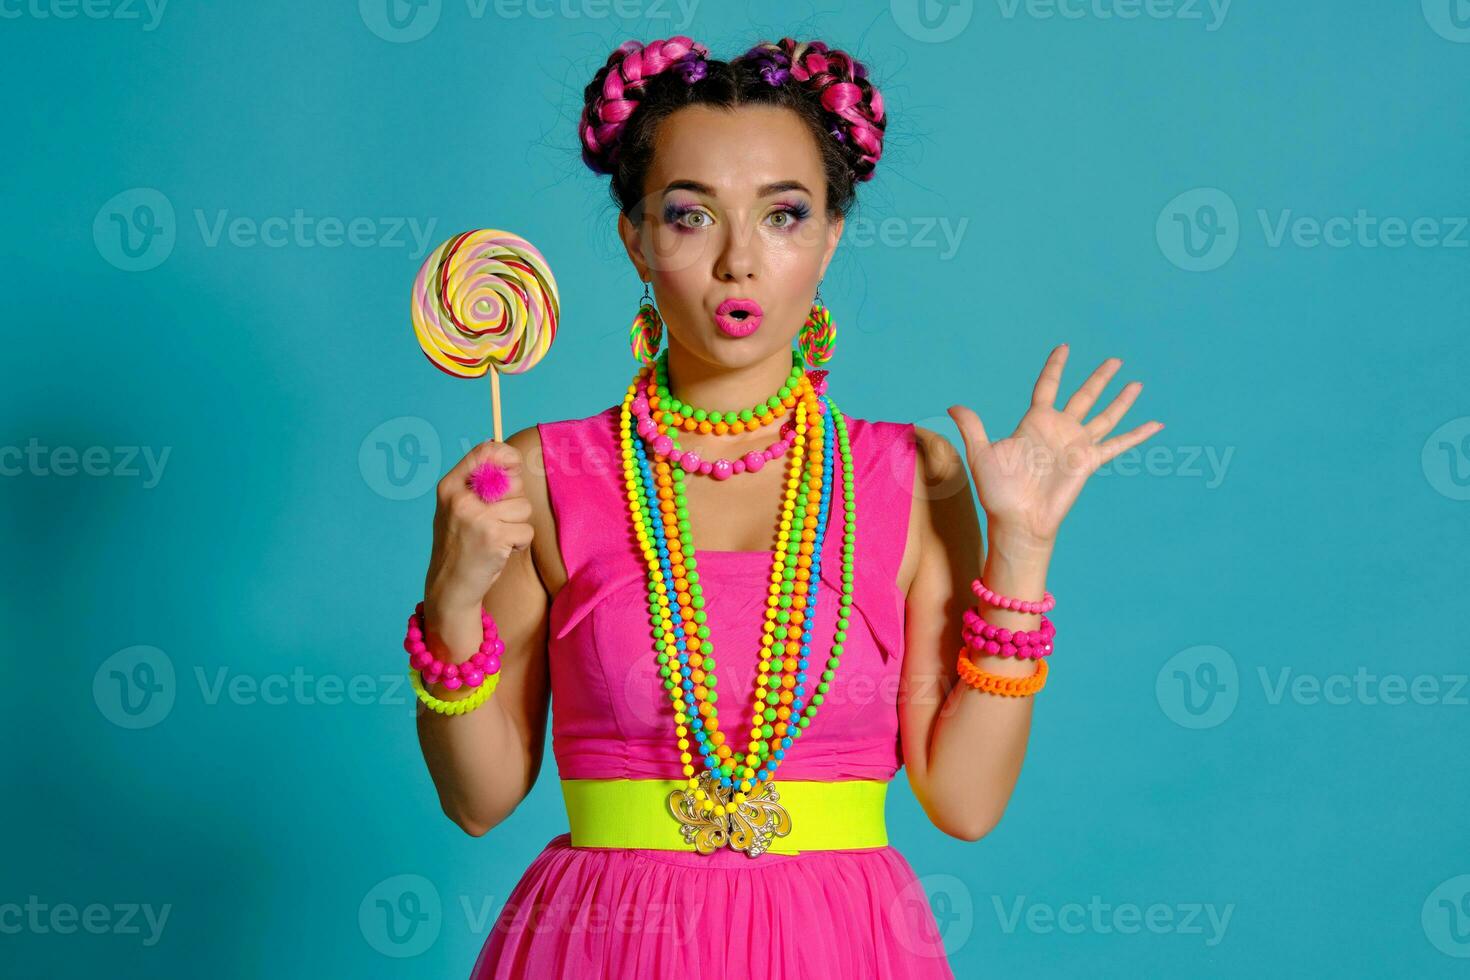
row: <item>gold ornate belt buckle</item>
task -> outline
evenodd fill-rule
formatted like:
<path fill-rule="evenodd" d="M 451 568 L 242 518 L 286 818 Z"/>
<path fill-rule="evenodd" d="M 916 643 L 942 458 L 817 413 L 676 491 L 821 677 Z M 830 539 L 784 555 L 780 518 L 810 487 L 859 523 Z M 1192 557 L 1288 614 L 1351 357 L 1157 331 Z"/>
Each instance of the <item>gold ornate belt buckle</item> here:
<path fill-rule="evenodd" d="M 734 802 L 735 787 L 724 787 L 710 769 L 700 774 L 698 790 L 686 788 L 672 790 L 667 800 L 669 811 L 680 822 L 683 838 L 701 854 L 710 854 L 724 845 L 755 858 L 766 851 L 774 838 L 789 835 L 792 826 L 789 814 L 779 803 L 779 794 L 771 782 L 763 782 L 741 802 Z M 707 810 L 701 805 L 706 799 L 722 809 L 718 814 L 713 806 Z"/>

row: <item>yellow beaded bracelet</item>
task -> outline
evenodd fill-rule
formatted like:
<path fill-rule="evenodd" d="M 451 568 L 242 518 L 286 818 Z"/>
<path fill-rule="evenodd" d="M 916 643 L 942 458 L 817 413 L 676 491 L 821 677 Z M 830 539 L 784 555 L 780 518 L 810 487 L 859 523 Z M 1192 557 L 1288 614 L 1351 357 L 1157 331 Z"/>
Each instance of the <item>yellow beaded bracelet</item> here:
<path fill-rule="evenodd" d="M 1015 677 L 991 673 L 978 668 L 968 657 L 971 648 L 966 647 L 958 656 L 958 676 L 971 686 L 982 692 L 1005 696 L 1018 697 L 1032 695 L 1044 687 L 1049 671 L 1046 659 L 1038 659 L 1035 673 L 1029 676 Z"/>
<path fill-rule="evenodd" d="M 486 675 L 476 692 L 466 698 L 454 700 L 440 699 L 430 694 L 423 684 L 419 670 L 410 667 L 409 674 L 412 685 L 419 700 L 436 712 L 449 715 L 463 714 L 473 710 L 481 705 L 487 700 L 498 684 L 500 673 Z"/>

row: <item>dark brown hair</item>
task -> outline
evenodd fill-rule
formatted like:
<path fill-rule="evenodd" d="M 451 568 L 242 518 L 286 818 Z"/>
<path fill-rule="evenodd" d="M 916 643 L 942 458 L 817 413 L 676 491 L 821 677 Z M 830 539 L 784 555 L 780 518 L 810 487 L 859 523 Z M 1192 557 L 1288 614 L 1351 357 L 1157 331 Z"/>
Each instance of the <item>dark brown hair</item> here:
<path fill-rule="evenodd" d="M 829 218 L 846 214 L 854 203 L 856 183 L 871 179 L 882 150 L 886 120 L 881 92 L 869 82 L 866 66 L 839 50 L 830 50 L 822 41 L 798 42 L 786 37 L 779 42 L 763 42 L 731 61 L 710 60 L 705 46 L 681 36 L 644 44 L 631 40 L 618 47 L 586 87 L 579 129 L 583 159 L 594 172 L 611 175 L 611 196 L 624 214 L 637 221 L 658 124 L 679 108 L 700 104 L 729 110 L 746 104 L 790 108 L 805 122 L 815 139 L 823 161 Z"/>

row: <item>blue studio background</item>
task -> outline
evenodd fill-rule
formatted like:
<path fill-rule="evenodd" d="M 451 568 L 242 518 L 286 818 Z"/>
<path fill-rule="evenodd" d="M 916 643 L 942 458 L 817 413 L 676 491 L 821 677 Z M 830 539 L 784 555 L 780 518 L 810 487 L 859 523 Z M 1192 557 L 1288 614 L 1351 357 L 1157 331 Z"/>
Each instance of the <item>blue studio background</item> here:
<path fill-rule="evenodd" d="M 1470 852 L 1465 574 L 1470 510 L 1469 185 L 1470 6 L 1462 1 L 982 0 L 831 4 L 572 0 L 283 3 L 0 1 L 4 323 L 0 424 L 7 636 L 0 976 L 451 977 L 467 975 L 489 925 L 532 856 L 566 824 L 552 759 L 515 816 L 480 840 L 443 818 L 415 740 L 413 693 L 401 685 L 403 621 L 424 584 L 436 477 L 490 431 L 488 382 L 453 382 L 425 362 L 408 327 L 408 286 L 427 249 L 466 227 L 513 228 L 543 248 L 562 287 L 563 335 L 533 375 L 505 379 L 506 432 L 611 406 L 633 374 L 626 331 L 641 289 L 618 244 L 605 182 L 580 164 L 574 128 L 584 85 L 618 42 L 688 33 L 728 58 L 761 38 L 820 37 L 867 62 L 890 110 L 887 149 L 822 288 L 839 328 L 832 391 L 850 415 L 917 422 L 959 441 L 945 408 L 972 405 L 997 439 L 1012 430 L 1049 348 L 1072 343 L 1064 396 L 1108 355 L 1126 359 L 1103 401 L 1135 377 L 1147 386 L 1118 431 L 1158 417 L 1165 430 L 1093 478 L 1063 528 L 1049 584 L 1060 600 L 1055 678 L 1038 700 L 1026 767 L 1002 825 L 977 844 L 947 838 L 929 824 L 901 777 L 890 800 L 891 837 L 921 878 L 958 976 L 1463 976 L 1470 963 Z"/>

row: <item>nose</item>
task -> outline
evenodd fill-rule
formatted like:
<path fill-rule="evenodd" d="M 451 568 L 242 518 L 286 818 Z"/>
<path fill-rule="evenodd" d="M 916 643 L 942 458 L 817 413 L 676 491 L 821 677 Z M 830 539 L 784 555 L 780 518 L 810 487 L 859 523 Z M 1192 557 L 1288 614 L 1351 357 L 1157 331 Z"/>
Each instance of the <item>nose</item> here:
<path fill-rule="evenodd" d="M 744 280 L 754 278 L 758 270 L 759 260 L 758 250 L 752 236 L 742 230 L 738 224 L 731 223 L 732 230 L 726 233 L 715 261 L 714 272 L 719 280 L 727 282 Z"/>

